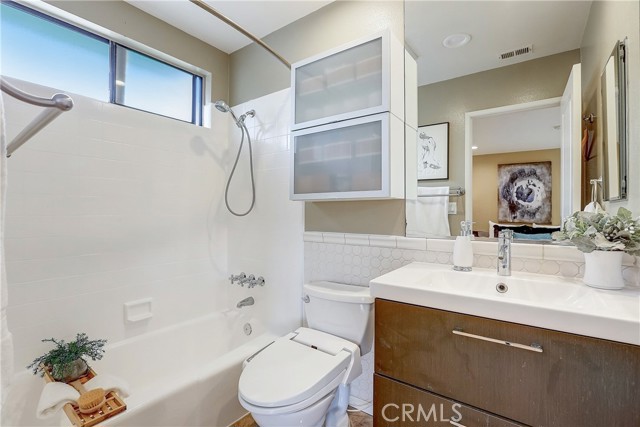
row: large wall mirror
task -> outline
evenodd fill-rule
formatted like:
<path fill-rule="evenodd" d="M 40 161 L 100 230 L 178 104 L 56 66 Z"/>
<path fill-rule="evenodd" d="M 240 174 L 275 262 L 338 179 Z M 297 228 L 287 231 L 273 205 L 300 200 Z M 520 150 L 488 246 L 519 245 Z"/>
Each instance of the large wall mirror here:
<path fill-rule="evenodd" d="M 601 99 L 603 170 L 603 184 L 604 200 L 611 201 L 626 199 L 628 182 L 627 165 L 627 70 L 625 56 L 625 41 L 618 41 L 614 47 L 601 76 Z"/>
<path fill-rule="evenodd" d="M 417 100 L 407 95 L 407 115 L 416 104 L 417 120 L 407 133 L 407 237 L 445 237 L 459 234 L 461 220 L 472 219 L 475 223 L 473 229 L 479 236 L 494 237 L 495 224 L 524 224 L 522 231 L 530 241 L 548 239 L 554 226 L 559 226 L 565 213 L 579 209 L 587 203 L 581 187 L 588 187 L 588 176 L 581 171 L 586 127 L 582 119 L 580 68 L 573 66 L 583 61 L 585 30 L 593 21 L 591 1 L 538 2 L 534 1 L 407 1 L 405 5 L 405 44 L 416 64 Z M 619 84 L 609 89 L 616 93 L 611 119 L 607 110 L 608 122 L 614 121 L 617 135 L 607 158 L 608 176 L 618 176 L 619 185 L 608 192 L 609 199 L 624 197 L 626 185 L 626 153 L 620 146 L 625 125 L 612 115 L 625 110 L 620 103 L 624 86 Z M 426 156 L 419 149 L 432 151 L 427 155 L 438 159 L 436 166 L 447 165 L 446 179 L 420 170 L 420 160 Z M 446 138 L 436 132 L 440 123 L 449 124 Z M 614 59 L 616 79 L 620 72 L 619 58 Z M 565 109 L 566 101 L 574 106 L 570 115 Z M 509 197 L 521 202 L 518 207 L 509 204 Z M 449 198 L 438 195 L 451 194 Z"/>

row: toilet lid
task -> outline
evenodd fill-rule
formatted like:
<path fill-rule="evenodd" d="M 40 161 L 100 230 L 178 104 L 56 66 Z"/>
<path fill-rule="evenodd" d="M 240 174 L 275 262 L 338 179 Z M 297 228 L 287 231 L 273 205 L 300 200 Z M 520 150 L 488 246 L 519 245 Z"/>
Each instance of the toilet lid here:
<path fill-rule="evenodd" d="M 277 340 L 254 357 L 242 372 L 239 383 L 239 393 L 242 398 L 253 405 L 264 407 L 275 407 L 295 404 L 310 397 L 332 381 L 339 375 L 344 375 L 352 355 L 345 349 L 332 354 L 292 340 L 285 337 Z"/>

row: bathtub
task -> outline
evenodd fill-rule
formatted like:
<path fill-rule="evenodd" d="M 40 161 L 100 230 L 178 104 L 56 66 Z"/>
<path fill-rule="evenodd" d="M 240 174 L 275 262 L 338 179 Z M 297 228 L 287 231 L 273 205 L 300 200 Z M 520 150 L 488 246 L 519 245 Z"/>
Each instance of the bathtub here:
<path fill-rule="evenodd" d="M 125 399 L 127 410 L 101 424 L 105 426 L 228 426 L 248 412 L 238 404 L 237 385 L 244 360 L 274 340 L 276 336 L 267 332 L 259 321 L 235 310 L 226 312 L 216 313 L 108 345 L 103 360 L 90 363 L 97 373 L 107 372 L 127 380 L 130 386 L 131 395 Z M 42 386 L 42 380 L 25 372 L 16 376 L 11 399 L 16 404 L 5 405 L 2 425 L 71 425 L 64 414 L 44 421 L 35 418 L 35 408 Z M 252 333 L 247 336 L 244 330 L 246 322 L 251 325 Z M 22 413 L 6 414 L 8 408 Z"/>

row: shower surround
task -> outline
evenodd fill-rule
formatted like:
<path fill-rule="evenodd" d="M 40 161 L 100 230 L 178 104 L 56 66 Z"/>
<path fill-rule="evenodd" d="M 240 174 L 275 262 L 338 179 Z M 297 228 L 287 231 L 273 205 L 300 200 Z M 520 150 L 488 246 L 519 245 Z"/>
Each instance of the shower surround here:
<path fill-rule="evenodd" d="M 127 340 L 144 339 L 145 335 L 201 319 L 224 319 L 240 313 L 259 329 L 280 335 L 293 329 L 301 322 L 302 242 L 302 204 L 288 201 L 288 142 L 289 102 L 287 89 L 246 103 L 257 111 L 256 117 L 247 123 L 254 139 L 257 200 L 253 213 L 238 219 L 227 212 L 223 201 L 224 185 L 237 149 L 236 127 L 227 115 L 212 111 L 212 128 L 205 128 L 72 94 L 76 107 L 51 124 L 8 160 L 9 178 L 5 247 L 9 297 L 8 326 L 14 338 L 16 375 L 8 398 L 29 395 L 37 397 L 21 406 L 22 413 L 3 413 L 3 425 L 20 425 L 23 413 L 34 412 L 42 380 L 29 374 L 23 369 L 33 358 L 49 348 L 39 340 L 50 336 L 68 338 L 81 331 L 93 338 L 106 338 L 113 347 Z M 5 97 L 9 140 L 38 113 L 36 109 Z M 124 303 L 151 297 L 152 318 L 136 322 L 125 321 Z M 267 285 L 249 290 L 229 283 L 228 275 L 242 271 L 264 275 Z M 230 192 L 230 204 L 242 204 L 249 173 L 243 158 Z M 38 95 L 49 95 L 57 90 L 15 80 L 13 84 Z M 237 302 L 252 295 L 257 303 L 237 310 Z M 104 366 L 113 371 L 107 351 Z M 242 328 L 232 328 L 228 334 L 244 333 Z M 226 328 L 229 324 L 221 321 L 215 327 Z M 233 107 L 242 115 L 244 106 Z M 147 358 L 155 357 L 150 349 Z"/>

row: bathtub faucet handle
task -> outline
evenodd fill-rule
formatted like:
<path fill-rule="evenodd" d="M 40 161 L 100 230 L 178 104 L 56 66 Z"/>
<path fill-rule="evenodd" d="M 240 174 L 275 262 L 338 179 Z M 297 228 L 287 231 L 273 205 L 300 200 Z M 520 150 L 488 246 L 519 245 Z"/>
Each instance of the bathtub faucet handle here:
<path fill-rule="evenodd" d="M 252 274 L 249 275 L 239 280 L 240 285 L 243 286 L 244 286 L 244 284 L 248 283 L 250 288 L 251 283 L 255 280 L 255 276 Z"/>
<path fill-rule="evenodd" d="M 238 282 L 242 283 L 242 279 L 243 281 L 246 277 L 245 273 L 243 272 L 242 272 L 238 275 L 234 275 L 232 274 L 229 278 L 231 284 L 235 284 L 233 283 Z"/>
<path fill-rule="evenodd" d="M 263 277 L 261 276 L 257 277 L 259 278 L 250 281 L 248 287 L 251 288 L 252 288 L 258 285 L 263 286 L 265 285 L 265 281 Z"/>

